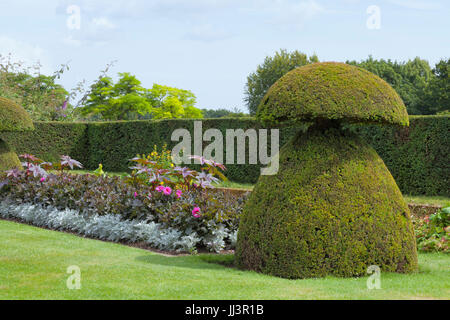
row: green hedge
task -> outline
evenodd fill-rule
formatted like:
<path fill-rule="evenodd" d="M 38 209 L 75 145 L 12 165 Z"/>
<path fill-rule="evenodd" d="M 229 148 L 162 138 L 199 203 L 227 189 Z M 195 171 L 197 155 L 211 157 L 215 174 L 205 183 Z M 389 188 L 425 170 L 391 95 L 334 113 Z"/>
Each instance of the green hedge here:
<path fill-rule="evenodd" d="M 417 194 L 450 196 L 450 163 L 449 159 L 450 141 L 450 116 L 410 116 L 410 127 L 400 129 L 387 126 L 369 126 L 364 128 L 358 127 L 357 131 L 373 146 L 384 161 L 404 194 Z"/>
<path fill-rule="evenodd" d="M 138 154 L 151 152 L 154 145 L 160 147 L 166 143 L 170 149 L 178 142 L 171 142 L 171 133 L 181 127 L 193 132 L 193 120 L 159 120 L 157 121 L 127 121 L 96 123 L 77 123 L 39 122 L 35 123 L 36 131 L 24 133 L 4 133 L 0 135 L 19 153 L 26 152 L 31 153 L 50 161 L 55 161 L 60 154 L 68 154 L 83 163 L 87 169 L 96 169 L 101 162 L 107 171 L 126 171 L 129 165 L 128 160 Z M 395 178 L 402 192 L 409 194 L 418 194 L 450 196 L 450 171 L 447 153 L 450 145 L 449 124 L 450 116 L 411 116 L 409 128 L 399 128 L 387 126 L 355 126 L 354 130 L 358 131 L 378 152 Z M 237 129 L 262 128 L 253 118 L 232 118 L 228 119 L 202 119 L 203 131 L 212 128 L 218 128 L 225 135 L 226 129 Z M 229 179 L 238 182 L 256 182 L 260 172 L 259 165 L 228 165 L 227 175 Z M 297 129 L 291 128 L 282 128 L 280 134 L 280 147 L 290 138 Z M 205 146 L 211 142 L 205 142 Z"/>
<path fill-rule="evenodd" d="M 124 171 L 128 170 L 129 164 L 128 160 L 138 154 L 151 152 L 155 144 L 160 147 L 166 144 L 170 149 L 179 142 L 172 142 L 171 139 L 172 132 L 177 129 L 187 129 L 191 134 L 192 139 L 194 139 L 193 128 L 194 130 L 194 121 L 190 120 L 160 120 L 158 121 L 135 121 L 119 122 L 99 123 L 89 124 L 87 132 L 89 144 L 89 152 L 90 158 L 87 164 L 89 168 L 97 168 L 98 164 L 102 163 L 107 170 L 116 171 Z M 253 118 L 246 118 L 244 119 L 210 119 L 202 121 L 203 132 L 211 128 L 215 128 L 221 130 L 225 142 L 226 129 L 242 129 L 246 130 L 252 128 L 258 129 L 262 128 Z M 260 170 L 258 165 L 227 165 L 227 177 L 231 180 L 238 182 L 256 182 L 258 178 Z M 292 134 L 295 130 L 287 128 L 282 130 L 280 144 L 284 143 Z M 202 147 L 206 147 L 211 142 L 204 142 Z M 226 159 L 226 153 L 224 149 L 224 159 Z M 248 153 L 245 158 L 248 159 Z"/>
<path fill-rule="evenodd" d="M 10 146 L 15 149 L 17 154 L 28 153 L 33 154 L 49 162 L 59 161 L 60 155 L 69 155 L 85 164 L 89 157 L 87 150 L 87 137 L 86 132 L 87 124 L 83 123 L 46 122 L 34 122 L 35 130 L 28 132 L 23 132 L 19 133 L 15 132 L 1 133 L 0 137 L 9 143 Z"/>

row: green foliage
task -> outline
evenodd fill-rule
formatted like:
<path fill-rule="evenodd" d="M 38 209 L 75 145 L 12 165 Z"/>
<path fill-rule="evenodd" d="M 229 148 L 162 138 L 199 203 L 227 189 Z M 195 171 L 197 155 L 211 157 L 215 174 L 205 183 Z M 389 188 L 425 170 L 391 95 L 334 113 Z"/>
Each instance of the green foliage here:
<path fill-rule="evenodd" d="M 191 118 L 198 119 L 203 117 L 201 110 L 195 108 L 196 98 L 192 92 L 185 90 L 154 84 L 152 88 L 147 93 L 147 97 L 152 107 L 151 112 L 153 119 Z"/>
<path fill-rule="evenodd" d="M 431 114 L 435 113 L 434 106 L 427 101 L 427 87 L 434 77 L 433 73 L 428 62 L 417 57 L 413 60 L 409 60 L 406 62 L 400 62 L 382 59 L 376 60 L 369 56 L 369 58 L 360 62 L 352 61 L 347 61 L 348 64 L 355 65 L 365 69 L 379 76 L 390 84 L 400 96 L 405 104 L 409 114 Z"/>
<path fill-rule="evenodd" d="M 428 113 L 450 113 L 450 59 L 442 60 L 437 64 L 433 70 L 434 76 L 431 81 L 428 88 L 428 105 L 430 109 Z"/>
<path fill-rule="evenodd" d="M 141 85 L 141 82 L 134 76 L 128 73 L 119 73 L 119 80 L 115 85 L 110 77 L 105 77 L 102 78 L 91 87 L 91 91 L 81 112 L 84 116 L 101 114 L 102 119 L 109 120 L 124 120 L 136 118 L 137 114 L 146 115 L 150 110 L 150 104 L 144 96 L 145 90 Z"/>
<path fill-rule="evenodd" d="M 234 107 L 233 111 L 232 111 L 225 109 L 202 109 L 202 111 L 204 118 L 210 119 L 215 118 L 227 118 L 234 117 L 239 118 L 244 117 L 248 117 L 249 115 Z"/>
<path fill-rule="evenodd" d="M 81 161 L 88 170 L 95 170 L 101 162 L 105 171 L 112 172 L 128 172 L 129 160 L 136 155 L 151 152 L 156 144 L 160 149 L 166 143 L 171 150 L 177 142 L 171 142 L 171 135 L 174 130 L 180 128 L 187 129 L 193 137 L 193 120 L 176 119 L 172 120 L 87 123 L 36 122 L 36 131 L 23 133 L 1 133 L 0 137 L 6 141 L 20 153 L 31 153 L 53 162 L 58 161 L 60 154 L 67 154 Z M 386 164 L 403 193 L 413 195 L 432 195 L 450 196 L 450 179 L 448 159 L 450 116 L 410 116 L 410 128 L 389 127 L 376 125 L 352 126 L 376 150 Z M 219 129 L 225 137 L 226 129 L 262 129 L 261 123 L 252 118 L 222 118 L 220 119 L 206 119 L 202 121 L 204 130 L 215 128 Z M 232 181 L 250 183 L 255 183 L 260 175 L 260 165 L 235 165 L 227 165 L 226 177 Z M 283 127 L 280 131 L 280 145 L 284 145 L 295 133 L 298 129 L 293 127 Z"/>
<path fill-rule="evenodd" d="M 87 152 L 87 139 L 86 132 L 87 126 L 85 123 L 67 122 L 34 122 L 35 131 L 25 132 L 18 134 L 14 132 L 0 133 L 0 137 L 9 143 L 9 144 L 18 154 L 27 153 L 34 154 L 41 158 L 45 159 L 51 162 L 58 162 L 61 154 L 69 155 L 79 160 L 83 163 L 87 162 L 89 156 Z M 98 161 L 93 169 L 97 168 Z"/>
<path fill-rule="evenodd" d="M 65 101 L 68 99 L 69 94 L 62 86 L 56 83 L 56 81 L 67 66 L 63 65 L 61 69 L 50 76 L 43 75 L 40 71 L 40 64 L 36 64 L 30 68 L 25 67 L 21 62 L 13 62 L 11 56 L 4 56 L 0 55 L 0 96 L 8 98 L 20 105 L 26 110 L 34 121 L 66 120 L 71 118 L 72 106 Z"/>
<path fill-rule="evenodd" d="M 246 103 L 249 111 L 252 115 L 256 114 L 258 106 L 270 87 L 284 75 L 295 68 L 319 61 L 316 55 L 308 57 L 307 55 L 296 50 L 292 52 L 288 52 L 285 50 L 281 50 L 275 53 L 273 57 L 269 56 L 265 58 L 264 62 L 257 67 L 256 71 L 252 73 L 248 76 L 245 91 L 245 96 L 244 100 Z"/>
<path fill-rule="evenodd" d="M 21 164 L 16 153 L 12 150 L 10 148 L 7 143 L 0 139 L 0 172 L 15 168 L 21 168 Z"/>
<path fill-rule="evenodd" d="M 24 170 L 10 170 L 5 173 L 0 173 L 0 203 L 6 200 L 21 204 L 25 203 L 62 210 L 72 209 L 84 216 L 118 216 L 116 224 L 122 221 L 131 220 L 157 223 L 152 228 L 161 228 L 158 233 L 151 237 L 179 237 L 183 241 L 191 242 L 189 251 L 195 251 L 196 244 L 217 252 L 230 246 L 234 246 L 239 218 L 243 203 L 242 196 L 232 195 L 219 191 L 212 193 L 206 192 L 200 180 L 206 180 L 201 174 L 194 175 L 194 181 L 200 186 L 179 190 L 171 189 L 167 184 L 155 186 L 151 183 L 147 183 L 149 176 L 157 173 L 156 167 L 142 165 L 139 169 L 155 169 L 141 172 L 140 175 L 146 175 L 146 179 L 138 180 L 115 176 L 83 174 L 70 174 L 62 170 L 58 173 L 48 173 L 54 166 L 32 155 L 21 155 L 25 159 Z M 79 162 L 66 156 L 61 156 L 60 167 L 82 167 Z M 93 236 L 100 236 L 95 232 L 82 232 L 76 227 L 70 230 Z M 146 158 L 137 158 L 133 160 L 139 164 L 149 164 Z M 117 240 L 128 240 L 126 231 L 119 229 L 122 233 Z M 106 228 L 100 224 L 99 228 Z M 131 177 L 136 178 L 137 174 Z"/>
<path fill-rule="evenodd" d="M 418 250 L 426 252 L 449 252 L 450 230 L 450 207 L 446 207 L 441 209 L 433 215 L 424 217 L 426 219 L 414 219 Z"/>
<path fill-rule="evenodd" d="M 17 131 L 30 131 L 34 129 L 33 123 L 27 112 L 20 106 L 8 99 L 0 97 L 0 132 L 8 132 L 16 134 Z M 8 146 L 7 142 L 3 141 L 0 136 L 0 172 L 14 168 L 20 168 L 21 166 L 16 153 Z"/>
<path fill-rule="evenodd" d="M 271 125 L 288 124 L 294 125 L 306 121 L 325 119 L 338 120 L 344 122 L 378 122 L 404 125 L 408 125 L 408 115 L 402 101 L 396 92 L 383 80 L 377 76 L 363 69 L 341 63 L 327 62 L 310 64 L 296 69 L 286 74 L 271 87 L 258 108 L 257 116 L 263 123 Z"/>
<path fill-rule="evenodd" d="M 227 169 L 224 165 L 200 156 L 191 156 L 191 158 L 199 159 L 201 163 L 201 172 L 184 167 L 175 166 L 172 161 L 171 151 L 166 149 L 166 145 L 164 145 L 160 154 L 157 151 L 156 145 L 152 154 L 137 156 L 129 161 L 133 162 L 131 174 L 127 180 L 134 185 L 141 184 L 150 186 L 152 190 L 156 190 L 167 187 L 174 190 L 177 189 L 177 192 L 190 191 L 188 190 L 213 188 L 212 182 L 218 183 L 220 178 L 226 181 L 226 178 L 221 171 Z"/>
<path fill-rule="evenodd" d="M 91 86 L 91 91 L 81 112 L 84 116 L 99 117 L 103 120 L 134 120 L 144 118 L 162 119 L 181 118 L 202 118 L 202 114 L 200 110 L 194 107 L 196 100 L 195 95 L 190 91 L 154 84 L 152 89 L 147 89 L 141 86 L 141 82 L 134 76 L 128 73 L 119 73 L 119 78 L 118 82 L 114 84 L 112 79 L 108 77 L 103 77 Z"/>
<path fill-rule="evenodd" d="M 32 121 L 28 113 L 20 106 L 11 100 L 6 98 L 0 97 L 0 132 L 7 131 L 26 131 L 34 129 Z"/>
<path fill-rule="evenodd" d="M 381 127 L 377 125 L 353 127 L 361 136 L 374 147 L 386 164 L 403 193 L 414 195 L 433 195 L 450 196 L 450 168 L 448 158 L 448 147 L 450 143 L 450 115 L 441 116 L 416 116 L 410 117 L 410 128 Z"/>
<path fill-rule="evenodd" d="M 348 277 L 365 275 L 369 265 L 377 265 L 385 272 L 417 272 L 417 255 L 413 230 L 408 208 L 394 180 L 381 159 L 372 148 L 355 135 L 336 129 L 323 130 L 312 128 L 305 134 L 300 133 L 280 150 L 280 168 L 277 175 L 260 177 L 244 208 L 239 229 L 236 256 L 238 267 L 288 278 L 305 278 L 331 275 Z"/>

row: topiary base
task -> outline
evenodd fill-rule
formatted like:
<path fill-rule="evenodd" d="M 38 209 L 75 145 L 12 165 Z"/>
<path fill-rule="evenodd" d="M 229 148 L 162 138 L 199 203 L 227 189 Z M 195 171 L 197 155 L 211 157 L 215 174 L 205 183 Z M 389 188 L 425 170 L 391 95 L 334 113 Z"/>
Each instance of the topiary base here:
<path fill-rule="evenodd" d="M 21 168 L 21 163 L 17 155 L 7 144 L 7 143 L 0 139 L 0 172 L 11 169 L 16 168 Z"/>
<path fill-rule="evenodd" d="M 260 177 L 245 206 L 239 229 L 236 254 L 236 261 L 239 267 L 286 278 L 299 278 L 322 277 L 329 275 L 348 277 L 365 275 L 369 265 L 378 265 L 382 272 L 415 272 L 418 268 L 416 244 L 408 207 L 392 176 L 374 149 L 353 134 L 335 128 L 322 130 L 316 127 L 298 134 L 280 150 L 280 168 L 277 175 Z"/>

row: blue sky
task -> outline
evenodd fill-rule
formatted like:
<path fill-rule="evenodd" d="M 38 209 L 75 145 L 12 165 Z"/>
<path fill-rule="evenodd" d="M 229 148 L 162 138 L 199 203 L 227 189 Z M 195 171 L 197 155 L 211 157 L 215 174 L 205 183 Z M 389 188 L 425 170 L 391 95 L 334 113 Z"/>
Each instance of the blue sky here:
<path fill-rule="evenodd" d="M 195 93 L 201 108 L 239 108 L 244 110 L 243 93 L 247 75 L 269 55 L 280 49 L 299 50 L 308 54 L 316 53 L 321 61 L 360 60 L 372 55 L 376 58 L 407 60 L 419 56 L 434 65 L 439 59 L 450 56 L 450 6 L 448 0 L 386 0 L 376 1 L 342 0 L 338 1 L 318 0 L 41 0 L 0 0 L 0 54 L 12 53 L 15 58 L 29 63 L 40 60 L 44 72 L 51 73 L 62 63 L 70 61 L 71 70 L 62 77 L 61 83 L 69 89 L 82 79 L 92 82 L 109 61 L 118 60 L 110 74 L 114 76 L 119 72 L 132 72 L 148 87 L 156 83 L 188 89 Z M 375 12 L 367 9 L 371 6 L 379 8 L 379 29 L 368 28 L 367 22 Z M 67 27 L 76 21 L 67 11 L 72 5 L 80 8 L 80 29 Z"/>

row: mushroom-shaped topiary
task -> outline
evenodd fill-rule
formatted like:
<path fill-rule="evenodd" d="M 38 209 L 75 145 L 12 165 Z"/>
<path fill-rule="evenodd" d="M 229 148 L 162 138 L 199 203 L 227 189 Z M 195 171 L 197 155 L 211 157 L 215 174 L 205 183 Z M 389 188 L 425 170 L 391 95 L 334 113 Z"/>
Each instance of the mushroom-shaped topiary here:
<path fill-rule="evenodd" d="M 266 124 L 293 124 L 307 121 L 314 122 L 305 133 L 300 132 L 279 151 L 280 169 L 274 176 L 261 176 L 245 206 L 239 229 L 236 254 L 236 260 L 239 267 L 288 278 L 322 277 L 327 275 L 346 276 L 357 276 L 365 274 L 369 266 L 377 265 L 385 272 L 412 272 L 418 269 L 416 245 L 409 210 L 395 181 L 376 151 L 357 136 L 342 128 L 341 124 L 352 122 L 373 122 L 408 125 L 408 116 L 403 102 L 392 88 L 376 75 L 362 69 L 341 63 L 328 62 L 313 64 L 298 68 L 288 73 L 272 86 L 259 107 L 257 116 Z"/>
<path fill-rule="evenodd" d="M 26 111 L 20 106 L 8 99 L 0 97 L 0 132 L 24 131 L 33 130 L 34 128 L 32 120 Z M 20 162 L 15 152 L 5 142 L 0 139 L 0 171 L 2 171 L 14 168 L 21 168 Z"/>

